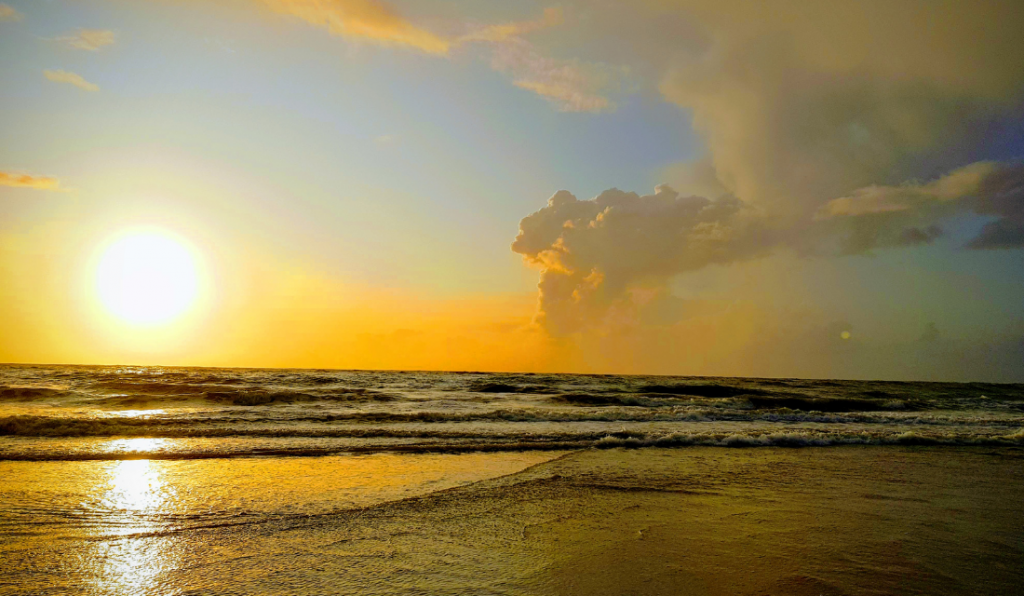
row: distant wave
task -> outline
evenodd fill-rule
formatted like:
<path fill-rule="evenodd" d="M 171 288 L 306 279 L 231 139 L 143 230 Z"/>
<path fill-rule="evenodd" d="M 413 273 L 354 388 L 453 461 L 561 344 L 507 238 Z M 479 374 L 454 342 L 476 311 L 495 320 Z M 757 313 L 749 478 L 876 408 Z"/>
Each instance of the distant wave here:
<path fill-rule="evenodd" d="M 863 391 L 848 395 L 812 394 L 718 385 L 642 385 L 630 391 L 615 387 L 590 388 L 586 391 L 529 385 L 515 386 L 491 383 L 459 389 L 464 393 L 448 398 L 468 403 L 490 403 L 510 399 L 522 401 L 589 407 L 614 406 L 640 408 L 662 408 L 688 405 L 716 409 L 823 412 L 831 413 L 973 409 L 1002 409 L 1024 411 L 1024 392 L 1004 395 L 999 399 L 976 395 L 966 396 L 934 395 L 929 399 L 881 391 Z M 427 399 L 440 399 L 456 390 L 448 387 L 443 394 L 412 395 L 398 391 L 334 385 L 325 387 L 229 386 L 188 383 L 156 383 L 102 382 L 85 388 L 73 389 L 25 386 L 0 386 L 0 403 L 27 403 L 45 402 L 55 405 L 112 409 L 143 409 L 193 407 L 205 405 L 246 407 L 325 403 L 349 404 L 420 401 Z"/>
<path fill-rule="evenodd" d="M 0 401 L 28 403 L 60 399 L 67 401 L 69 405 L 83 405 L 102 408 L 133 408 L 162 405 L 169 406 L 186 406 L 198 403 L 225 405 L 249 406 L 311 402 L 346 402 L 393 401 L 397 397 L 393 395 L 368 389 L 341 387 L 309 391 L 302 389 L 216 386 L 208 384 L 140 383 L 108 382 L 96 384 L 85 389 L 69 390 L 35 387 L 0 387 Z"/>
<path fill-rule="evenodd" d="M 60 389 L 45 387 L 38 387 L 0 386 L 0 402 L 8 401 L 13 402 L 27 402 L 65 397 L 68 395 L 68 392 Z"/>
<path fill-rule="evenodd" d="M 205 391 L 179 394 L 153 393 L 146 395 L 131 394 L 105 397 L 91 400 L 90 405 L 102 407 L 136 407 L 145 405 L 160 404 L 177 401 L 186 402 L 190 400 L 216 404 L 247 406 L 312 402 L 349 402 L 372 401 L 393 401 L 395 396 L 382 393 L 364 390 L 345 389 L 332 392 L 322 392 L 314 393 L 295 390 L 249 390 L 227 389 L 212 391 L 207 386 Z"/>

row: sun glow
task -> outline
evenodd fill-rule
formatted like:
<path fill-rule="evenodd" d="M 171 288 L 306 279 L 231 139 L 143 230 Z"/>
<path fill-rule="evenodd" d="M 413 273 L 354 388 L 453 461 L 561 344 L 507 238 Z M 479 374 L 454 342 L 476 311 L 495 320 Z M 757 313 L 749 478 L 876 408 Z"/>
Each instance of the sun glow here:
<path fill-rule="evenodd" d="M 164 232 L 155 230 L 142 230 L 127 233 L 117 237 L 104 248 L 98 262 L 95 277 L 96 291 L 100 302 L 107 311 L 126 322 L 137 325 L 155 325 L 169 322 L 186 312 L 197 300 L 200 288 L 197 258 L 183 242 Z"/>

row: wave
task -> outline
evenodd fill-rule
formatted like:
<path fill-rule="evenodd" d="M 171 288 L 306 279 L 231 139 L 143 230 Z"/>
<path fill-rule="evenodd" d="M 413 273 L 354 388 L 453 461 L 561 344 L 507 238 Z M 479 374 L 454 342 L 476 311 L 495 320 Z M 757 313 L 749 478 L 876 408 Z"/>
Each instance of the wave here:
<path fill-rule="evenodd" d="M 919 402 L 894 399 L 836 398 L 811 397 L 794 395 L 765 395 L 765 391 L 757 394 L 737 393 L 730 390 L 713 395 L 715 401 L 705 404 L 710 406 L 727 407 L 745 407 L 761 410 L 781 411 L 794 410 L 813 412 L 857 412 L 919 410 L 927 409 Z M 552 397 L 551 401 L 575 405 L 594 406 L 607 406 L 612 405 L 654 408 L 685 404 L 702 403 L 704 400 L 684 399 L 692 396 L 682 392 L 668 392 L 660 395 L 656 393 L 632 394 L 605 394 L 599 393 L 563 394 Z M 714 390 L 705 393 L 714 394 Z"/>
<path fill-rule="evenodd" d="M 637 388 L 637 392 L 642 393 L 662 394 L 696 396 L 710 398 L 728 398 L 743 395 L 762 395 L 767 392 L 760 389 L 714 384 L 680 384 L 666 385 L 659 384 L 655 385 L 644 385 Z"/>
<path fill-rule="evenodd" d="M 686 402 L 678 399 L 671 399 L 667 400 L 636 395 L 607 393 L 568 393 L 552 396 L 551 401 L 558 403 L 563 403 L 582 406 L 620 406 L 658 408 L 681 404 Z"/>
<path fill-rule="evenodd" d="M 825 397 L 763 391 L 753 393 L 709 385 L 695 392 L 706 395 L 694 395 L 677 387 L 644 386 L 642 392 L 632 393 L 617 389 L 581 392 L 566 392 L 549 388 L 491 384 L 477 387 L 473 393 L 497 394 L 493 397 L 462 396 L 459 401 L 474 403 L 501 402 L 500 394 L 543 394 L 550 403 L 587 407 L 617 406 L 635 408 L 659 408 L 686 406 L 702 406 L 706 408 L 772 411 L 784 414 L 789 411 L 840 413 L 845 412 L 871 412 L 950 409 L 967 409 L 945 403 L 929 403 L 916 399 L 900 399 L 880 392 L 871 397 Z M 206 405 L 250 407 L 324 403 L 355 404 L 381 402 L 411 401 L 399 393 L 352 387 L 310 388 L 245 388 L 163 383 L 138 385 L 117 383 L 107 386 L 121 393 L 97 395 L 60 389 L 33 387 L 0 387 L 0 402 L 35 402 L 68 398 L 68 405 L 113 409 L 135 409 L 193 407 Z M 1001 405 L 1005 409 L 1024 410 L 1024 403 L 984 403 L 990 409 Z"/>
<path fill-rule="evenodd" d="M 170 402 L 199 401 L 211 404 L 245 406 L 252 406 L 317 402 L 351 402 L 392 401 L 396 398 L 392 395 L 360 389 L 345 389 L 329 392 L 319 392 L 315 393 L 298 390 L 221 390 L 210 391 L 208 387 L 206 391 L 180 394 L 134 395 L 117 395 L 90 400 L 90 405 L 105 407 L 133 407 Z"/>
<path fill-rule="evenodd" d="M 387 453 L 469 453 L 492 452 L 553 451 L 620 448 L 630 449 L 649 448 L 720 447 L 735 448 L 780 447 L 787 448 L 861 446 L 936 446 L 959 447 L 1024 447 L 1024 429 L 1012 433 L 984 435 L 969 433 L 931 433 L 912 431 L 877 432 L 805 431 L 774 432 L 756 431 L 731 433 L 712 432 L 652 434 L 636 433 L 614 433 L 592 438 L 576 437 L 547 440 L 495 439 L 468 441 L 442 441 L 353 445 L 238 448 L 210 450 L 196 449 L 180 451 L 142 451 L 8 452 L 0 453 L 0 461 L 74 461 L 148 459 L 163 460 L 182 460 L 257 457 L 315 457 L 344 454 Z"/>
<path fill-rule="evenodd" d="M 114 392 L 171 395 L 200 394 L 210 390 L 210 384 L 202 383 L 155 381 L 132 381 L 114 380 L 112 381 L 100 381 L 89 384 L 91 389 L 101 391 Z"/>
<path fill-rule="evenodd" d="M 996 409 L 1024 411 L 1024 385 L 973 383 L 908 383 L 869 381 L 823 381 L 792 379 L 735 379 L 715 377 L 639 377 L 608 375 L 542 375 L 520 374 L 266 370 L 139 367 L 25 367 L 0 365 L 0 404 L 65 401 L 69 407 L 126 408 L 136 409 L 211 406 L 245 407 L 327 403 L 361 403 L 393 401 L 454 401 L 474 403 L 541 401 L 585 408 L 614 406 L 652 408 L 686 404 L 717 408 L 835 412 L 864 412 L 897 410 Z"/>
<path fill-rule="evenodd" d="M 906 401 L 890 398 L 884 400 L 861 398 L 828 398 L 791 396 L 749 396 L 747 399 L 752 406 L 759 409 L 784 409 L 811 411 L 832 412 L 877 411 L 892 410 L 923 409 L 922 403 L 915 401 Z"/>
<path fill-rule="evenodd" d="M 318 457 L 347 454 L 390 453 L 465 453 L 579 450 L 593 446 L 593 441 L 545 442 L 519 442 L 498 441 L 494 442 L 401 444 L 380 444 L 360 446 L 345 446 L 313 448 L 250 449 L 230 451 L 223 450 L 161 451 L 139 451 L 97 452 L 79 451 L 71 453 L 43 453 L 19 452 L 0 453 L 0 461 L 114 461 L 140 459 L 163 460 L 227 459 L 253 457 Z"/>
<path fill-rule="evenodd" d="M 606 436 L 594 445 L 599 448 L 683 447 L 688 446 L 745 447 L 815 447 L 855 445 L 906 446 L 1024 446 L 1024 428 L 1015 432 L 1002 435 L 980 435 L 968 433 L 941 434 L 913 431 L 891 432 L 832 432 L 824 431 L 806 432 L 714 433 L 696 434 L 676 433 L 654 437 L 626 437 Z"/>
<path fill-rule="evenodd" d="M 335 387 L 328 389 L 317 388 L 312 390 L 281 388 L 270 389 L 222 386 L 212 386 L 207 384 L 167 383 L 131 383 L 118 382 L 97 384 L 88 391 L 59 389 L 39 387 L 0 386 L 0 402 L 19 402 L 30 403 L 44 400 L 67 399 L 72 404 L 104 408 L 135 408 L 158 405 L 182 406 L 200 404 L 250 406 L 319 402 L 385 402 L 399 399 L 393 394 L 363 388 Z M 112 393 L 94 393 L 98 389 Z"/>
<path fill-rule="evenodd" d="M 538 394 L 557 393 L 560 388 L 535 384 L 518 385 L 505 383 L 492 383 L 475 383 L 468 386 L 467 390 L 471 392 L 482 393 L 527 393 Z"/>
<path fill-rule="evenodd" d="M 19 386 L 0 386 L 0 401 L 22 402 L 52 399 L 64 397 L 68 394 L 66 390 L 47 387 Z"/>
<path fill-rule="evenodd" d="M 726 422 L 741 423 L 849 425 L 892 425 L 904 427 L 959 427 L 1012 428 L 1024 425 L 1024 417 L 992 416 L 943 415 L 893 412 L 826 413 L 822 412 L 769 412 L 744 410 L 720 411 L 696 408 L 643 409 L 609 406 L 590 409 L 507 409 L 454 412 L 443 411 L 326 413 L 314 416 L 304 415 L 274 418 L 160 416 L 84 418 L 24 415 L 0 417 L 0 436 L 39 437 L 144 437 L 156 438 L 253 436 L 302 437 L 329 436 L 365 436 L 368 425 L 418 423 L 443 429 L 446 423 L 495 423 L 499 422 L 530 423 L 703 423 Z"/>

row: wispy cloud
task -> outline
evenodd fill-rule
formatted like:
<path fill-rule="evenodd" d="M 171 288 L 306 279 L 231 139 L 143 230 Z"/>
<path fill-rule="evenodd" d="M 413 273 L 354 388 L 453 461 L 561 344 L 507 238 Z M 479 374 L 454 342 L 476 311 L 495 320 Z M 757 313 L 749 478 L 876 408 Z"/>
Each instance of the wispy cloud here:
<path fill-rule="evenodd" d="M 918 244 L 932 241 L 943 233 L 937 224 L 954 215 L 968 211 L 991 219 L 968 244 L 969 248 L 984 249 L 1024 248 L 1024 163 L 982 161 L 962 167 L 930 182 L 909 181 L 895 186 L 873 185 L 859 189 L 846 196 L 829 201 L 816 214 L 817 220 L 833 220 L 850 224 L 854 232 L 847 240 L 847 247 L 850 252 L 868 250 L 879 246 Z"/>
<path fill-rule="evenodd" d="M 34 176 L 27 174 L 17 174 L 0 171 L 0 186 L 56 191 L 63 190 L 60 186 L 59 180 L 53 177 L 39 176 Z"/>
<path fill-rule="evenodd" d="M 49 80 L 54 82 L 71 84 L 85 91 L 94 92 L 99 90 L 99 86 L 86 80 L 78 74 L 62 70 L 44 70 L 44 76 Z"/>
<path fill-rule="evenodd" d="M 562 24 L 564 20 L 563 12 L 560 8 L 555 7 L 545 9 L 542 18 L 532 21 L 521 21 L 484 26 L 459 38 L 461 42 L 483 41 L 488 42 L 501 42 L 513 38 L 519 37 L 532 32 L 549 27 Z"/>
<path fill-rule="evenodd" d="M 0 22 L 9 21 L 19 21 L 23 18 L 22 14 L 8 4 L 0 3 Z"/>
<path fill-rule="evenodd" d="M 578 60 L 561 60 L 547 57 L 532 43 L 524 37 L 528 34 L 565 23 L 561 8 L 547 8 L 540 19 L 483 26 L 457 39 L 461 43 L 486 43 L 492 50 L 491 66 L 496 70 L 510 74 L 516 86 L 536 93 L 549 100 L 562 111 L 581 112 L 599 112 L 612 110 L 616 106 L 606 97 L 605 92 L 617 86 L 622 71 L 602 65 L 584 63 Z"/>
<path fill-rule="evenodd" d="M 600 112 L 612 110 L 615 106 L 604 93 L 615 88 L 623 70 L 572 60 L 559 60 L 544 56 L 536 46 L 525 39 L 528 34 L 563 23 L 564 16 L 561 8 L 546 8 L 539 19 L 469 27 L 469 32 L 459 36 L 444 35 L 432 32 L 410 22 L 384 3 L 374 0 L 261 0 L 273 10 L 300 18 L 313 25 L 325 28 L 332 34 L 354 40 L 362 40 L 385 45 L 406 47 L 434 55 L 446 56 L 456 47 L 485 46 L 491 55 L 491 68 L 511 75 L 516 86 L 529 90 L 546 98 L 563 111 L 584 112 Z"/>
<path fill-rule="evenodd" d="M 1000 165 L 994 162 L 979 162 L 959 169 L 931 182 L 925 183 L 910 181 L 898 186 L 873 185 L 859 189 L 847 196 L 831 200 L 816 213 L 817 220 L 841 216 L 859 216 L 903 212 L 936 203 L 950 202 L 979 193 L 985 183 L 1000 169 Z"/>
<path fill-rule="evenodd" d="M 74 49 L 89 51 L 97 51 L 106 46 L 114 44 L 116 40 L 114 32 L 109 30 L 89 29 L 80 29 L 75 33 L 53 39 L 56 41 L 61 42 Z"/>
<path fill-rule="evenodd" d="M 517 38 L 513 38 L 496 45 L 491 66 L 496 70 L 512 74 L 515 86 L 532 91 L 548 99 L 562 111 L 573 112 L 600 112 L 613 110 L 616 106 L 604 93 L 615 88 L 623 73 L 621 70 L 602 65 L 583 63 L 577 60 L 560 60 L 543 56 L 530 42 Z"/>
<path fill-rule="evenodd" d="M 387 6 L 373 0 L 263 0 L 272 10 L 298 17 L 314 25 L 327 28 L 332 34 L 389 45 L 413 47 L 427 53 L 441 55 L 447 54 L 452 42 L 448 39 L 414 25 Z"/>
<path fill-rule="evenodd" d="M 607 98 L 589 89 L 601 86 L 588 79 L 585 75 L 581 76 L 579 71 L 571 72 L 566 76 L 565 69 L 574 70 L 571 66 L 565 66 L 556 73 L 538 73 L 543 75 L 541 79 L 524 78 L 515 80 L 514 84 L 518 87 L 532 91 L 544 97 L 556 105 L 561 111 L 572 112 L 591 112 L 595 113 L 612 110 L 616 106 Z"/>

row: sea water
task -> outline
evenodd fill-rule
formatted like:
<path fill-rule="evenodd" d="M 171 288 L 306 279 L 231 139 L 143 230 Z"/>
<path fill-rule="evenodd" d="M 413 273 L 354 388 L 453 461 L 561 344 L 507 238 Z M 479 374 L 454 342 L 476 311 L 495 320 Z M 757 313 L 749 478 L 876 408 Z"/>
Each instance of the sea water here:
<path fill-rule="evenodd" d="M 764 562 L 749 554 L 751 534 L 737 490 L 748 490 L 752 510 L 779 516 L 772 552 L 797 552 L 822 522 L 788 505 L 796 499 L 824 517 L 841 509 L 852 542 L 889 514 L 887 534 L 926 534 L 936 541 L 951 539 L 945 524 L 968 512 L 979 520 L 1000 518 L 990 529 L 978 520 L 964 530 L 979 534 L 968 543 L 922 551 L 921 568 L 942 570 L 931 554 L 962 548 L 955 561 L 983 561 L 961 574 L 967 578 L 1004 577 L 988 593 L 999 593 L 1022 558 L 1024 517 L 1012 498 L 988 498 L 1000 490 L 1013 495 L 1023 487 L 1019 454 L 1024 442 L 1024 385 L 625 376 L 56 366 L 3 366 L 0 377 L 0 594 L 411 593 L 598 593 L 612 581 L 627 593 L 646 593 L 629 582 L 639 567 L 676 594 L 686 557 L 723 564 L 721 581 L 740 581 L 720 557 L 744 554 L 732 564 L 754 570 Z M 887 566 L 889 543 L 865 546 L 872 555 L 842 551 L 800 555 L 843 572 L 838 580 L 799 574 L 769 580 L 784 594 L 804 586 L 815 593 L 855 589 L 860 566 Z M 616 556 L 597 566 L 589 563 L 633 545 L 645 539 L 643 561 Z M 953 586 L 948 593 L 967 593 L 979 587 L 929 575 L 925 586 Z M 618 574 L 594 582 L 556 564 L 564 559 L 603 575 Z M 702 538 L 699 519 L 711 511 L 722 517 Z M 660 565 L 667 552 L 676 557 L 671 578 Z M 778 455 L 780 447 L 814 447 L 787 455 Z M 743 465 L 738 453 L 764 453 Z M 637 447 L 638 459 L 614 455 Z M 887 590 L 902 587 L 896 574 Z"/>

